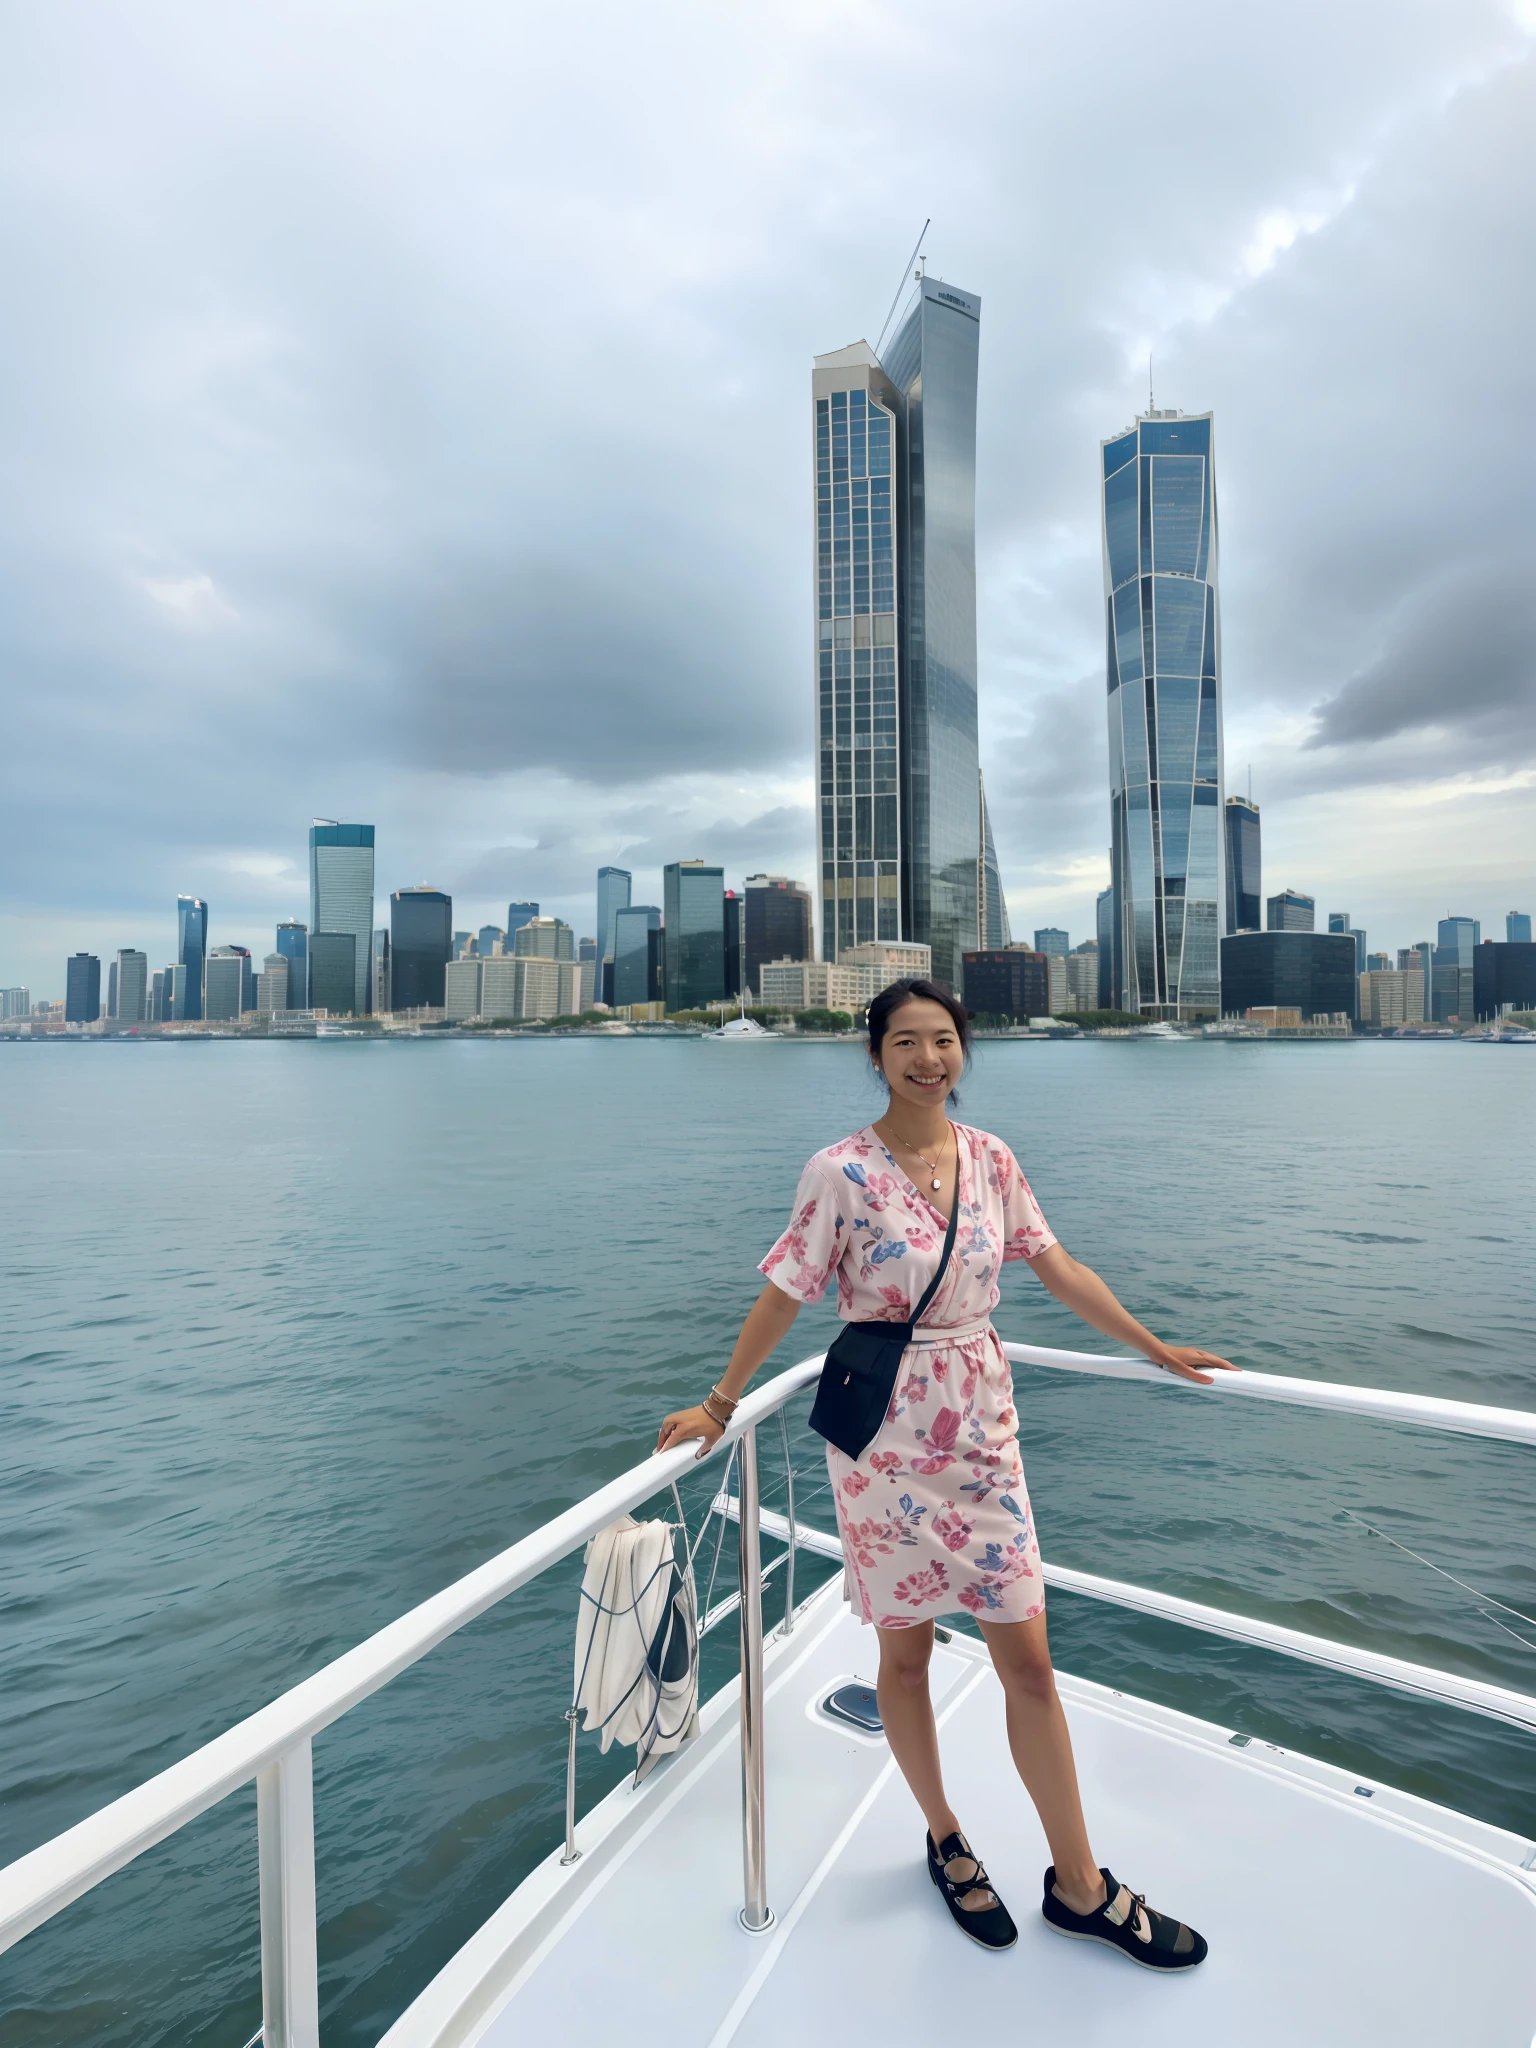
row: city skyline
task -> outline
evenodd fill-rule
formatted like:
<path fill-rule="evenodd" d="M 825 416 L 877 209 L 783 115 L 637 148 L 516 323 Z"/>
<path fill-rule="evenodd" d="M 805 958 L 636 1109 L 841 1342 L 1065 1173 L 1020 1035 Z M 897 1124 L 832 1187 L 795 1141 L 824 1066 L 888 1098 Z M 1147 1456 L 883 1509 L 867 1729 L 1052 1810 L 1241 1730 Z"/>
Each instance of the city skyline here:
<path fill-rule="evenodd" d="M 276 21 L 251 25 L 253 63 L 208 80 L 165 16 L 98 23 L 93 68 L 75 64 L 69 5 L 42 18 L 10 75 L 19 143 L 0 200 L 37 230 L 17 253 L 5 388 L 22 395 L 5 550 L 8 879 L 0 951 L 7 977 L 51 985 L 70 951 L 127 944 L 165 961 L 164 903 L 194 889 L 215 907 L 214 941 L 244 942 L 307 905 L 296 816 L 370 817 L 397 858 L 380 882 L 434 881 L 478 924 L 520 892 L 575 922 L 599 861 L 627 866 L 648 901 L 679 847 L 729 867 L 813 877 L 812 788 L 804 712 L 805 360 L 832 340 L 878 332 L 926 215 L 929 266 L 980 291 L 988 329 L 976 470 L 981 761 L 1010 920 L 1088 930 L 1105 868 L 1102 631 L 1093 441 L 1147 398 L 1221 418 L 1227 771 L 1262 804 L 1267 870 L 1354 912 L 1390 948 L 1450 911 L 1490 928 L 1533 893 L 1536 775 L 1523 563 L 1533 534 L 1514 417 L 1529 381 L 1518 323 L 1485 317 L 1529 268 L 1536 81 L 1530 20 L 1477 0 L 1431 0 L 1406 38 L 1387 5 L 1354 2 L 1308 20 L 1314 63 L 1249 106 L 1257 29 L 1186 5 L 1057 23 L 1048 64 L 1030 61 L 1027 25 L 998 15 L 908 22 L 881 44 L 866 122 L 886 173 L 857 201 L 822 159 L 843 113 L 808 22 L 711 21 L 696 58 L 718 89 L 701 101 L 655 60 L 682 28 L 671 12 L 612 29 L 656 91 L 595 114 L 551 88 L 549 118 L 575 115 L 587 145 L 554 171 L 535 128 L 493 121 L 513 55 L 504 24 L 473 6 L 418 68 L 414 146 L 372 150 L 363 176 L 337 137 L 389 133 L 391 28 L 361 53 L 319 18 L 303 55 L 334 121 L 296 84 Z M 1159 91 L 1222 108 L 1222 180 L 1197 179 L 1185 127 L 1142 135 L 1136 110 Z M 516 265 L 477 197 L 533 178 L 553 193 Z M 937 76 L 969 81 L 953 149 L 912 153 Z M 513 283 L 534 265 L 564 309 L 559 343 Z M 574 28 L 550 18 L 518 62 L 575 61 Z M 1131 199 L 1164 224 L 1130 251 L 1123 226 Z M 127 190 L 142 261 L 115 260 Z M 235 136 L 282 132 L 297 154 L 236 149 Z M 765 169 L 762 113 L 793 137 Z M 1057 204 L 1019 208 L 1050 164 Z M 217 291 L 191 253 L 218 244 Z M 67 178 L 51 137 L 77 136 Z M 568 198 L 593 232 L 566 233 Z M 670 148 L 639 146 L 660 117 Z M 1125 58 L 1105 75 L 1102 33 Z"/>

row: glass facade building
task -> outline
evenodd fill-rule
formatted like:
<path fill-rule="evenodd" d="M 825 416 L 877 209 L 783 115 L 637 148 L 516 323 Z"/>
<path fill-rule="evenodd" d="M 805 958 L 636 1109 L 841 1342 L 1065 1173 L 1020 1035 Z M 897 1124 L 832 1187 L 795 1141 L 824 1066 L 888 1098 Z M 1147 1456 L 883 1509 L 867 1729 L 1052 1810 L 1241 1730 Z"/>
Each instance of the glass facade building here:
<path fill-rule="evenodd" d="M 371 946 L 360 948 L 354 932 L 331 932 L 316 930 L 309 935 L 309 1007 L 336 1015 L 354 1012 L 356 1000 L 358 952 L 362 950 L 365 972 L 369 966 Z"/>
<path fill-rule="evenodd" d="M 176 964 L 185 969 L 184 987 L 177 992 L 176 1021 L 199 1021 L 204 1015 L 204 995 L 208 929 L 208 909 L 205 900 L 180 895 L 177 900 L 178 926 Z"/>
<path fill-rule="evenodd" d="M 669 1011 L 700 1008 L 725 996 L 724 888 L 723 869 L 697 861 L 671 863 L 663 869 L 664 979 L 664 1000 Z"/>
<path fill-rule="evenodd" d="M 293 1010 L 307 1007 L 308 991 L 307 926 L 298 920 L 286 920 L 276 925 L 275 950 L 286 961 L 288 969 L 287 1006 Z"/>
<path fill-rule="evenodd" d="M 1506 914 L 1506 943 L 1517 944 L 1530 944 L 1532 940 L 1532 920 L 1530 914 L 1511 911 Z"/>
<path fill-rule="evenodd" d="M 1321 934 L 1310 931 L 1272 930 L 1227 936 L 1221 940 L 1221 997 L 1223 1014 L 1241 1019 L 1250 1008 L 1295 1008 L 1305 1019 L 1341 1015 L 1358 1018 L 1360 987 L 1352 939 L 1349 934 Z"/>
<path fill-rule="evenodd" d="M 780 960 L 805 961 L 813 958 L 812 908 L 809 892 L 787 877 L 767 874 L 746 876 L 744 891 L 742 966 L 744 984 L 750 996 L 759 992 L 762 965 Z"/>
<path fill-rule="evenodd" d="M 814 359 L 813 414 L 816 508 L 816 661 L 817 799 L 823 958 L 834 961 L 851 945 L 908 940 L 931 945 L 935 976 L 958 989 L 965 953 L 979 937 L 981 840 L 977 743 L 974 530 L 975 426 L 980 304 L 976 296 L 925 276 L 919 280 L 882 363 L 865 342 Z"/>
<path fill-rule="evenodd" d="M 147 955 L 138 949 L 123 949 L 117 953 L 117 999 L 114 1014 L 122 1025 L 134 1025 L 147 1020 L 149 1012 Z"/>
<path fill-rule="evenodd" d="M 614 957 L 615 935 L 615 920 L 618 910 L 630 905 L 632 893 L 632 873 L 612 865 L 599 868 L 597 877 L 596 957 L 600 962 Z"/>
<path fill-rule="evenodd" d="M 1227 798 L 1224 809 L 1226 873 L 1226 933 L 1261 929 L 1261 839 L 1259 807 L 1248 798 L 1233 796 Z"/>
<path fill-rule="evenodd" d="M 514 901 L 509 903 L 506 930 L 509 937 L 524 925 L 540 915 L 540 904 L 535 901 Z"/>
<path fill-rule="evenodd" d="M 390 899 L 391 971 L 391 1004 L 397 1010 L 425 1007 L 441 1008 L 445 1002 L 445 972 L 452 946 L 452 900 L 450 895 L 424 885 L 393 892 Z"/>
<path fill-rule="evenodd" d="M 1438 921 L 1437 942 L 1433 951 L 1432 986 L 1432 1011 L 1434 1023 L 1445 1023 L 1455 1019 L 1464 1024 L 1472 1022 L 1475 1011 L 1473 955 L 1480 942 L 1480 921 L 1470 918 L 1454 916 Z"/>
<path fill-rule="evenodd" d="M 659 930 L 661 923 L 660 907 L 647 905 L 627 905 L 616 911 L 612 1001 L 617 1008 L 661 999 L 653 993 L 651 935 Z"/>
<path fill-rule="evenodd" d="M 1219 923 L 1223 902 L 1221 678 L 1216 494 L 1213 467 L 1213 416 L 1153 410 L 1101 445 L 1114 908 L 1112 977 L 1118 1006 L 1155 1018 L 1214 1017 L 1220 1006 Z"/>
<path fill-rule="evenodd" d="M 1349 912 L 1329 912 L 1327 916 L 1327 931 L 1332 934 L 1350 935 L 1356 940 L 1357 973 L 1367 972 L 1367 935 L 1365 931 L 1352 926 Z"/>
<path fill-rule="evenodd" d="M 353 995 L 345 1004 L 310 993 L 313 1006 L 364 1014 L 371 1009 L 374 914 L 374 826 L 315 819 L 310 831 L 310 884 L 311 980 L 319 969 L 314 950 L 321 935 L 351 934 L 353 938 Z M 328 984 L 331 999 L 337 992 Z"/>
<path fill-rule="evenodd" d="M 70 1023 L 95 1023 L 101 1015 L 101 978 L 99 957 L 80 952 L 69 957 L 66 966 L 65 1022 Z"/>
<path fill-rule="evenodd" d="M 980 850 L 978 864 L 978 946 L 982 949 L 1004 949 L 1011 944 L 1011 936 L 1007 908 L 1002 889 L 995 845 L 987 805 L 983 777 L 978 776 Z"/>
<path fill-rule="evenodd" d="M 1266 929 L 1272 931 L 1314 932 L 1315 926 L 1315 899 L 1293 889 L 1287 889 L 1266 900 Z"/>
<path fill-rule="evenodd" d="M 1104 1010 L 1115 1007 L 1116 990 L 1114 984 L 1114 891 L 1112 887 L 1097 894 L 1095 909 L 1095 929 L 1098 953 L 1097 1006 Z"/>

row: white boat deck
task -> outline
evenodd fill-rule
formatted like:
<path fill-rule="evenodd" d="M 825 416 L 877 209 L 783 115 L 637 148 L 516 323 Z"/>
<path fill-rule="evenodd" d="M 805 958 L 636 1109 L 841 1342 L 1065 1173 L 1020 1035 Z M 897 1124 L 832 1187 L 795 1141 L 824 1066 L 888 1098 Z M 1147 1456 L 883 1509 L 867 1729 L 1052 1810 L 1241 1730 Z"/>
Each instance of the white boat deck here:
<path fill-rule="evenodd" d="M 1536 2048 L 1536 1848 L 1519 1837 L 1259 1742 L 1235 1747 L 1230 1732 L 1078 1679 L 1061 1678 L 1096 1850 L 1120 1877 L 1206 1934 L 1211 1956 L 1196 1972 L 1166 1980 L 1109 1951 L 1057 1938 L 1037 1910 L 1047 1845 L 1006 1753 L 1001 1692 L 980 1648 L 962 1636 L 935 1652 L 933 1679 L 951 1798 L 1021 1928 L 1016 1949 L 996 1957 L 967 1942 L 948 1917 L 923 1868 L 923 1823 L 882 1742 L 825 1719 L 818 1704 L 839 1681 L 873 1675 L 874 1638 L 847 1615 L 836 1579 L 804 1609 L 791 1638 L 772 1637 L 766 1653 L 767 1885 L 777 1924 L 751 1937 L 736 1922 L 742 1887 L 737 1692 L 734 1683 L 705 1707 L 700 1737 L 635 1791 L 626 1782 L 579 1825 L 580 1860 L 564 1869 L 555 1850 L 396 2022 L 381 2048 L 521 2048 L 546 2041 L 564 2048 L 778 2048 L 808 2028 L 831 2043 L 1045 2037 L 1123 2048 L 1394 2044 L 1394 2048 Z"/>

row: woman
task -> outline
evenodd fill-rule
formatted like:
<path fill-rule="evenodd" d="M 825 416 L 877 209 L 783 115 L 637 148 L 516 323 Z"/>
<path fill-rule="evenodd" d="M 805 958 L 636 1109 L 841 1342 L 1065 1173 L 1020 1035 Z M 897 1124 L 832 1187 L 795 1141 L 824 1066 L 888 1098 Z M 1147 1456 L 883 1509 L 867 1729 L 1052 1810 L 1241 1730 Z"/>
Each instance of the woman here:
<path fill-rule="evenodd" d="M 926 1818 L 928 1872 L 958 1925 L 984 1948 L 1008 1949 L 1017 1931 L 946 1799 L 927 1675 L 937 1616 L 964 1608 L 974 1614 L 1005 1691 L 1009 1748 L 1051 1845 L 1041 1912 L 1057 1932 L 1106 1943 L 1142 1965 L 1169 1972 L 1196 1966 L 1208 1953 L 1205 1940 L 1097 1866 L 1083 1819 L 1070 1740 L 1047 1649 L 1043 1576 L 1020 1457 L 1010 1371 L 990 1321 L 1001 1262 L 1023 1257 L 1052 1294 L 1092 1326 L 1172 1373 L 1209 1385 L 1206 1369 L 1236 1369 L 1205 1350 L 1164 1344 L 1124 1309 L 1104 1282 L 1057 1243 L 1009 1149 L 997 1138 L 949 1121 L 945 1107 L 969 1059 L 966 1013 L 949 991 L 928 980 L 903 980 L 884 991 L 868 1009 L 869 1055 L 890 1096 L 882 1118 L 807 1162 L 789 1226 L 761 1265 L 769 1281 L 745 1320 L 725 1375 L 700 1405 L 665 1417 L 657 1450 L 700 1438 L 702 1457 L 721 1437 L 751 1377 L 788 1332 L 802 1302 L 817 1302 L 835 1272 L 840 1317 L 855 1322 L 909 1321 L 934 1275 L 952 1215 L 957 1225 L 948 1269 L 905 1352 L 882 1427 L 856 1459 L 828 1444 L 828 1465 L 845 1556 L 848 1598 L 879 1639 L 878 1701 L 889 1747 Z"/>

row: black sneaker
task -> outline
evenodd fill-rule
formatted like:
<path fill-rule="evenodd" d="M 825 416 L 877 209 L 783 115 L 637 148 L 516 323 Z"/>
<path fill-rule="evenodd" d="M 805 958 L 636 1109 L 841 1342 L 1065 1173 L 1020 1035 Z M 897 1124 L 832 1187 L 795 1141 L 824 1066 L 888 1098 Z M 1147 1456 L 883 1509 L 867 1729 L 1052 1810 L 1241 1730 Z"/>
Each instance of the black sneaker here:
<path fill-rule="evenodd" d="M 928 1868 L 933 1882 L 940 1891 L 956 1924 L 973 1940 L 986 1949 L 1000 1951 L 1013 1947 L 1018 1939 L 1015 1923 L 991 1886 L 987 1873 L 961 1833 L 955 1832 L 937 1849 L 930 1832 L 926 1837 Z M 990 1902 L 968 1907 L 960 1902 L 979 1892 Z"/>
<path fill-rule="evenodd" d="M 1083 1916 L 1073 1912 L 1055 1892 L 1055 1866 L 1045 1871 L 1042 1913 L 1048 1924 L 1056 1931 L 1076 1939 L 1104 1942 L 1144 1967 L 1162 1971 L 1178 1971 L 1193 1968 L 1205 1959 L 1209 1945 L 1197 1931 L 1147 1906 L 1143 1895 L 1135 1895 L 1105 1868 L 1100 1868 L 1106 1887 L 1106 1903 Z"/>

